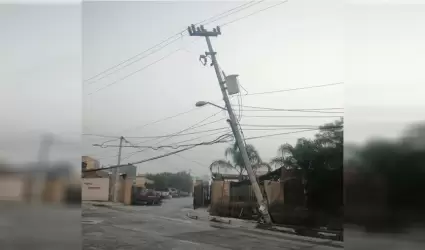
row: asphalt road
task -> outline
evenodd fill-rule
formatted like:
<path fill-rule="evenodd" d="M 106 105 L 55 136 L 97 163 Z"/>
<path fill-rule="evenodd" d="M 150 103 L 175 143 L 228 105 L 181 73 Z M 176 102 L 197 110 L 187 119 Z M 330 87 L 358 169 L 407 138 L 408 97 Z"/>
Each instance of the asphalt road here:
<path fill-rule="evenodd" d="M 341 249 L 309 242 L 301 239 L 296 239 L 282 235 L 276 235 L 264 233 L 260 235 L 249 230 L 218 227 L 206 221 L 189 220 L 185 215 L 191 210 L 192 198 L 178 198 L 166 201 L 162 206 L 140 206 L 128 211 L 122 211 L 104 207 L 94 207 L 84 206 L 83 211 L 83 250 L 134 250 L 139 249 L 154 250 L 162 249 L 179 250 L 210 249 L 216 250 L 233 249 L 237 250 L 256 249 L 294 249 L 307 249 L 318 250 Z"/>

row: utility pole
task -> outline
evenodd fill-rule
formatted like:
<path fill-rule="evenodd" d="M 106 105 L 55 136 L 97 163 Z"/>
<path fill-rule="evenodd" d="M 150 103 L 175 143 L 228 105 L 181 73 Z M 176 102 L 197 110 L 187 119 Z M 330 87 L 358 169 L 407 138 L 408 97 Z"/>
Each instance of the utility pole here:
<path fill-rule="evenodd" d="M 115 167 L 117 168 L 114 168 L 114 179 L 115 177 L 113 188 L 114 193 L 113 194 L 113 200 L 114 202 L 118 202 L 118 192 L 119 174 L 119 167 Z M 118 161 L 117 165 L 120 166 L 121 162 L 121 158 L 122 146 L 124 139 L 123 135 L 122 137 L 121 135 L 120 140 L 118 155 Z"/>
<path fill-rule="evenodd" d="M 209 52 L 205 52 L 205 56 L 210 56 L 212 60 L 212 65 L 214 67 L 226 107 L 229 115 L 231 127 L 235 137 L 237 143 L 243 158 L 250 181 L 257 200 L 259 210 L 263 218 L 266 223 L 271 224 L 271 219 L 268 210 L 267 203 L 263 197 L 262 193 L 259 186 L 255 175 L 252 169 L 248 154 L 246 150 L 245 145 L 237 125 L 236 119 L 228 96 L 226 91 L 225 82 L 221 73 L 216 57 L 216 52 L 214 52 L 210 39 L 210 35 L 216 37 L 221 34 L 220 27 L 214 28 L 213 31 L 207 31 L 203 25 L 196 28 L 193 24 L 187 28 L 190 36 L 202 36 L 206 38 L 206 40 Z"/>

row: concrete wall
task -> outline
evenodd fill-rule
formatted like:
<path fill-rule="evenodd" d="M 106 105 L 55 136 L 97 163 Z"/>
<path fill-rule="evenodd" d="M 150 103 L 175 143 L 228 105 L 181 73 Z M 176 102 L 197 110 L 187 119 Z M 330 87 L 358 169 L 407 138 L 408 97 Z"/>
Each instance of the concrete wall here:
<path fill-rule="evenodd" d="M 230 183 L 226 181 L 213 181 L 211 187 L 211 205 L 220 204 L 228 204 L 230 201 Z"/>
<path fill-rule="evenodd" d="M 264 185 L 265 193 L 266 193 L 269 204 L 273 204 L 277 202 L 283 202 L 284 200 L 284 194 L 283 189 L 281 183 L 277 181 L 272 181 L 266 180 L 264 181 Z"/>
<path fill-rule="evenodd" d="M 83 179 L 82 180 L 82 200 L 103 201 L 108 201 L 109 199 L 109 185 L 110 183 L 109 178 L 85 178 Z"/>
<path fill-rule="evenodd" d="M 126 180 L 121 179 L 118 186 L 119 191 L 118 192 L 118 201 L 126 205 L 130 205 L 131 203 L 132 193 L 133 179 L 124 179 Z"/>

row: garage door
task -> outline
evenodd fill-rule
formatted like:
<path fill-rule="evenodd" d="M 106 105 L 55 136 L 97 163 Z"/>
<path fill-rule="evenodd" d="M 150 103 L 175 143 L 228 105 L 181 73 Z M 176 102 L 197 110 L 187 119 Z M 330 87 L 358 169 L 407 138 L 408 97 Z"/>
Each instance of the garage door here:
<path fill-rule="evenodd" d="M 82 200 L 89 201 L 108 201 L 109 195 L 109 179 L 107 178 L 85 178 L 84 180 L 83 178 L 82 191 Z"/>

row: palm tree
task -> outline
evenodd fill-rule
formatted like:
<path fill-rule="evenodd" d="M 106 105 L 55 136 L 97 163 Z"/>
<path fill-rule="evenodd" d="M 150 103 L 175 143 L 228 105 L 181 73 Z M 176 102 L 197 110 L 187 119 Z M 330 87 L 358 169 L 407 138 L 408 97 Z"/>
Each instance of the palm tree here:
<path fill-rule="evenodd" d="M 297 162 L 293 155 L 295 150 L 293 146 L 287 143 L 282 145 L 278 148 L 278 156 L 273 158 L 270 163 L 270 164 L 275 166 L 275 168 L 284 167 L 287 169 L 291 168 L 295 168 L 298 167 Z"/>
<path fill-rule="evenodd" d="M 231 160 L 217 160 L 213 162 L 210 166 L 210 170 L 212 173 L 214 168 L 217 168 L 218 172 L 220 171 L 220 168 L 225 169 L 231 169 L 237 171 L 241 179 L 245 171 L 246 171 L 246 167 L 241 153 L 236 142 L 233 146 L 228 147 L 225 151 L 225 157 Z M 254 172 L 259 169 L 265 167 L 270 172 L 271 168 L 269 164 L 263 162 L 257 150 L 253 145 L 247 144 L 245 147 L 247 151 L 250 162 Z"/>

